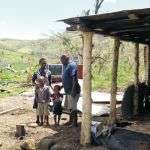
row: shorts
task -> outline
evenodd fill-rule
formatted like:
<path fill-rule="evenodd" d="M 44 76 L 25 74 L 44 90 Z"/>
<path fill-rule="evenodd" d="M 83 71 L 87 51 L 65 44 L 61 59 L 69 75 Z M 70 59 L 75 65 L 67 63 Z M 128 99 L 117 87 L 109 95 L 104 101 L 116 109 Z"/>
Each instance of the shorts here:
<path fill-rule="evenodd" d="M 62 109 L 61 102 L 55 102 L 53 106 L 53 111 L 54 115 L 62 115 Z"/>
<path fill-rule="evenodd" d="M 77 105 L 79 98 L 80 94 L 78 94 L 74 97 L 73 97 L 70 95 L 66 95 L 66 99 L 64 100 L 67 102 L 65 102 L 67 105 L 67 109 L 71 110 L 69 109 L 73 110 L 77 110 Z"/>
<path fill-rule="evenodd" d="M 36 114 L 40 116 L 44 115 L 45 116 L 49 115 L 48 107 L 48 103 L 38 103 L 37 110 L 36 109 Z"/>

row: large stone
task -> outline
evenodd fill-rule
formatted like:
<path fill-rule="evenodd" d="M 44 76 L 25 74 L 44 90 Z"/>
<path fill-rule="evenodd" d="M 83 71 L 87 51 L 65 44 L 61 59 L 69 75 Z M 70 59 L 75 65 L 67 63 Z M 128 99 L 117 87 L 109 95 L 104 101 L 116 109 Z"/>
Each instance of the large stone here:
<path fill-rule="evenodd" d="M 90 147 L 83 147 L 79 149 L 82 150 L 109 150 L 105 148 L 106 147 L 98 146 L 92 146 Z"/>
<path fill-rule="evenodd" d="M 50 150 L 75 150 L 73 148 L 67 145 L 63 145 L 58 143 L 59 144 L 54 144 L 56 145 L 52 146 Z"/>
<path fill-rule="evenodd" d="M 0 140 L 0 147 L 2 147 L 2 142 Z"/>
<path fill-rule="evenodd" d="M 35 128 L 39 126 L 35 123 L 31 123 L 27 125 L 29 126 L 27 127 Z"/>
<path fill-rule="evenodd" d="M 56 144 L 56 141 L 52 139 L 45 139 L 47 138 L 40 140 L 40 141 L 37 145 L 37 149 L 40 150 L 51 150 L 51 147 Z"/>
<path fill-rule="evenodd" d="M 22 150 L 36 150 L 35 143 L 36 142 L 32 139 L 31 139 L 24 141 L 20 146 Z"/>
<path fill-rule="evenodd" d="M 20 146 L 20 145 L 17 144 L 8 148 L 6 149 L 9 150 L 22 150 Z"/>

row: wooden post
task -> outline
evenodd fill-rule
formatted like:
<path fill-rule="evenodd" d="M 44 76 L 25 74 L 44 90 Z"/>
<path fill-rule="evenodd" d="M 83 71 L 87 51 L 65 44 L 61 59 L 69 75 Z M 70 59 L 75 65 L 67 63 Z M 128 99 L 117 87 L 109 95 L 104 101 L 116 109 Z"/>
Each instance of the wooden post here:
<path fill-rule="evenodd" d="M 145 77 L 145 81 L 147 85 L 150 85 L 150 45 L 148 45 L 144 47 L 144 65 Z"/>
<path fill-rule="evenodd" d="M 82 109 L 83 107 L 82 113 L 82 117 L 81 134 L 81 139 L 80 141 L 83 146 L 90 144 L 91 140 L 91 114 L 92 108 L 91 91 L 91 68 L 92 46 L 92 41 L 93 33 L 91 32 L 83 32 L 84 43 L 83 54 L 83 104 Z"/>
<path fill-rule="evenodd" d="M 26 136 L 25 135 L 25 130 L 24 125 L 16 125 L 16 132 L 15 136 L 18 137 Z"/>
<path fill-rule="evenodd" d="M 146 46 L 144 50 L 147 52 L 145 52 L 146 54 L 144 55 L 148 56 L 146 58 L 146 62 L 145 63 L 146 65 L 145 70 L 145 80 L 147 87 L 145 93 L 145 111 L 144 109 L 145 113 L 149 112 L 150 105 L 149 98 L 149 94 L 150 80 L 150 43 L 148 46 L 147 44 L 147 48 Z"/>
<path fill-rule="evenodd" d="M 133 110 L 134 115 L 137 115 L 138 111 L 138 91 L 139 77 L 139 45 L 137 42 L 135 45 L 135 55 L 134 60 L 135 64 L 134 77 L 135 90 L 134 93 L 134 102 L 133 100 L 134 112 Z"/>
<path fill-rule="evenodd" d="M 111 90 L 111 94 L 110 109 L 110 113 L 109 124 L 111 124 L 115 123 L 116 119 L 116 101 L 117 85 L 117 78 L 118 64 L 119 54 L 120 40 L 117 38 L 115 38 L 114 43 L 113 55 L 112 70 L 112 77 Z"/>
<path fill-rule="evenodd" d="M 144 68 L 145 80 L 146 85 L 148 81 L 148 47 L 146 45 L 144 48 Z"/>
<path fill-rule="evenodd" d="M 147 48 L 147 85 L 150 86 L 150 43 Z"/>

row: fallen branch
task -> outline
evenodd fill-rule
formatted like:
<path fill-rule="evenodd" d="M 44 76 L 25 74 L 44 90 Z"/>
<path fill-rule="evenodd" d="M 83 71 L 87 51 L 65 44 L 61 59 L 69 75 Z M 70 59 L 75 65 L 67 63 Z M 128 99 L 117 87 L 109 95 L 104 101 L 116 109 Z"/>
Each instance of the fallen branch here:
<path fill-rule="evenodd" d="M 15 107 L 17 108 L 12 108 L 5 111 L 0 112 L 0 115 L 3 115 L 8 113 L 12 111 L 20 109 L 20 107 Z"/>

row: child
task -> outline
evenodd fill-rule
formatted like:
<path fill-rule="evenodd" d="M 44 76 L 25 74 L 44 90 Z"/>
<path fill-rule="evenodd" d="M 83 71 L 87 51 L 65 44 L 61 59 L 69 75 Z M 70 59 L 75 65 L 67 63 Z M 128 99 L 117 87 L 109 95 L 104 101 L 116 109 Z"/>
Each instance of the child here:
<path fill-rule="evenodd" d="M 48 87 L 46 86 L 45 85 L 45 78 L 41 76 L 41 77 L 37 79 L 35 83 L 36 83 L 35 98 L 37 105 L 37 116 L 39 116 L 39 120 L 37 120 L 37 122 L 40 126 L 44 124 L 43 123 L 46 123 L 46 125 L 49 125 L 49 119 L 48 117 L 49 113 L 48 109 L 48 105 L 50 98 L 50 92 Z M 44 121 L 45 118 L 45 122 Z"/>
<path fill-rule="evenodd" d="M 37 98 L 36 94 L 37 96 L 37 91 L 38 87 L 36 83 L 35 85 L 35 95 L 33 105 L 33 109 L 37 109 L 37 104 L 38 106 L 36 98 Z M 39 116 L 40 115 L 36 114 L 36 123 L 39 124 Z"/>
<path fill-rule="evenodd" d="M 62 108 L 61 104 L 63 99 L 63 95 L 61 94 L 60 93 L 61 87 L 59 85 L 55 85 L 54 88 L 54 92 L 51 96 L 53 103 L 53 107 L 54 119 L 55 125 L 59 125 L 59 124 L 61 117 L 62 112 Z"/>

